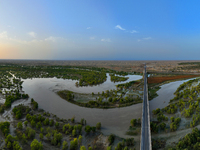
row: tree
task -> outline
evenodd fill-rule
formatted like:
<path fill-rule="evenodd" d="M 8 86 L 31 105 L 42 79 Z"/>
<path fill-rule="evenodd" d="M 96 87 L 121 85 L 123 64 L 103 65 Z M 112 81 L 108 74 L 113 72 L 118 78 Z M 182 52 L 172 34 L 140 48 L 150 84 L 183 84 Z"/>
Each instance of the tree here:
<path fill-rule="evenodd" d="M 41 142 L 37 142 L 39 141 L 36 139 L 34 139 L 31 144 L 31 150 L 42 150 L 43 148 L 43 146 Z"/>
<path fill-rule="evenodd" d="M 34 127 L 35 127 L 36 124 L 34 120 L 31 121 L 31 126 Z"/>
<path fill-rule="evenodd" d="M 92 150 L 92 147 L 89 147 L 88 150 Z"/>
<path fill-rule="evenodd" d="M 25 132 L 26 132 L 27 137 L 30 139 L 34 139 L 35 135 L 35 130 L 31 129 L 33 128 L 27 127 Z"/>
<path fill-rule="evenodd" d="M 76 136 L 76 130 L 74 130 L 76 129 L 72 130 L 72 136 Z"/>
<path fill-rule="evenodd" d="M 114 142 L 115 138 L 115 135 L 111 134 L 108 138 L 109 145 L 110 145 Z"/>
<path fill-rule="evenodd" d="M 75 117 L 72 117 L 71 120 L 72 123 L 74 123 L 75 119 Z"/>
<path fill-rule="evenodd" d="M 43 139 L 43 133 L 40 133 L 39 135 L 40 139 Z"/>
<path fill-rule="evenodd" d="M 10 125 L 10 123 L 6 121 L 7 122 L 1 122 L 0 125 L 0 130 L 3 132 L 4 136 L 7 136 L 10 131 L 9 129 Z"/>
<path fill-rule="evenodd" d="M 27 120 L 26 122 L 25 120 L 24 125 L 27 126 L 28 122 Z"/>
<path fill-rule="evenodd" d="M 82 136 L 80 134 L 78 140 L 79 146 L 82 142 Z"/>
<path fill-rule="evenodd" d="M 81 119 L 81 124 L 84 125 L 84 118 Z"/>
<path fill-rule="evenodd" d="M 14 141 L 13 144 L 13 150 L 22 150 L 22 149 L 17 141 Z"/>
<path fill-rule="evenodd" d="M 23 133 L 22 137 L 22 141 L 23 143 L 27 143 L 27 138 L 25 134 Z"/>
<path fill-rule="evenodd" d="M 131 126 L 135 126 L 137 122 L 137 119 L 132 119 L 131 122 Z"/>
<path fill-rule="evenodd" d="M 18 122 L 17 127 L 18 129 L 22 129 L 23 127 L 22 122 Z"/>
<path fill-rule="evenodd" d="M 107 150 L 112 150 L 112 148 L 113 147 L 109 146 L 108 145 Z"/>
<path fill-rule="evenodd" d="M 68 148 L 68 143 L 65 141 L 63 141 L 62 148 L 62 150 L 67 150 Z"/>
<path fill-rule="evenodd" d="M 55 124 L 56 129 L 57 128 L 59 127 L 59 123 L 57 121 Z"/>
<path fill-rule="evenodd" d="M 96 127 L 99 131 L 101 128 L 101 122 L 99 122 L 96 124 Z"/>
<path fill-rule="evenodd" d="M 91 128 L 88 124 L 85 128 L 85 132 L 88 134 L 89 132 L 90 134 Z"/>
<path fill-rule="evenodd" d="M 80 149 L 81 150 L 86 150 L 85 146 L 81 146 Z"/>
<path fill-rule="evenodd" d="M 70 150 L 76 150 L 78 146 L 77 138 L 74 138 L 74 140 L 70 141 Z"/>

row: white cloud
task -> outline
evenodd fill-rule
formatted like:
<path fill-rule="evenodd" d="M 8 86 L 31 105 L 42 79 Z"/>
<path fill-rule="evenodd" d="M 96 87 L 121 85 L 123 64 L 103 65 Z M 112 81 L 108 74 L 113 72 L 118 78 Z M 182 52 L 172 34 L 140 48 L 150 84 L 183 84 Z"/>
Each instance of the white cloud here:
<path fill-rule="evenodd" d="M 8 39 L 6 38 L 8 38 L 7 31 L 2 31 L 4 32 L 0 33 L 0 38 Z"/>
<path fill-rule="evenodd" d="M 142 39 L 147 40 L 153 39 L 151 37 L 147 37 Z"/>
<path fill-rule="evenodd" d="M 90 37 L 90 40 L 94 40 L 96 38 L 94 37 Z"/>
<path fill-rule="evenodd" d="M 133 30 L 129 33 L 138 33 L 138 31 L 134 30 Z"/>
<path fill-rule="evenodd" d="M 45 39 L 45 41 L 49 41 L 56 42 L 56 38 L 52 36 L 49 37 Z"/>
<path fill-rule="evenodd" d="M 66 39 L 61 37 L 57 37 L 51 36 L 43 40 L 45 41 L 56 42 L 60 42 L 64 41 L 64 42 L 68 40 Z"/>
<path fill-rule="evenodd" d="M 145 38 L 139 39 L 136 41 L 140 42 L 144 40 L 151 40 L 153 38 L 151 37 L 147 37 Z"/>
<path fill-rule="evenodd" d="M 110 42 L 112 41 L 108 38 L 109 39 L 101 39 L 102 42 Z"/>
<path fill-rule="evenodd" d="M 87 27 L 86 29 L 91 29 L 91 27 Z"/>
<path fill-rule="evenodd" d="M 28 32 L 28 35 L 34 38 L 36 38 L 36 35 L 38 35 L 34 32 Z"/>
<path fill-rule="evenodd" d="M 125 30 L 127 30 L 123 28 L 119 25 L 117 25 L 116 24 L 115 29 Z"/>

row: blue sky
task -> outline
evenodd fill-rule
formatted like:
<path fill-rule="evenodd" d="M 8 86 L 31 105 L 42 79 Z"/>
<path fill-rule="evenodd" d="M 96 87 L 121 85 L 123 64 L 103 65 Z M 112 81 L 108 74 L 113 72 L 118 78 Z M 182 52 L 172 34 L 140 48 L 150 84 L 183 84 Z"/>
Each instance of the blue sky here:
<path fill-rule="evenodd" d="M 125 0 L 127 1 L 117 0 L 113 1 L 109 0 L 44 0 L 0 0 L 0 59 L 46 59 L 79 60 L 193 60 L 198 60 L 200 55 L 200 1 L 195 0 L 191 1 L 181 0 L 153 0 L 149 1 L 145 0 Z"/>

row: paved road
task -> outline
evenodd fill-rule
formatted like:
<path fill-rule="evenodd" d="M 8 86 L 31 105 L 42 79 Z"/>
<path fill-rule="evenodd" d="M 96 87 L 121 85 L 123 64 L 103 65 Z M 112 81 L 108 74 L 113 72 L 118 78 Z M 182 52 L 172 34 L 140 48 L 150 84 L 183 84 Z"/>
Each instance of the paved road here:
<path fill-rule="evenodd" d="M 143 107 L 142 122 L 141 144 L 141 150 L 149 150 L 153 149 L 151 147 L 151 143 L 150 122 L 149 107 L 148 100 L 147 85 L 147 79 L 146 70 L 146 66 L 145 64 L 144 71 L 144 92 Z"/>

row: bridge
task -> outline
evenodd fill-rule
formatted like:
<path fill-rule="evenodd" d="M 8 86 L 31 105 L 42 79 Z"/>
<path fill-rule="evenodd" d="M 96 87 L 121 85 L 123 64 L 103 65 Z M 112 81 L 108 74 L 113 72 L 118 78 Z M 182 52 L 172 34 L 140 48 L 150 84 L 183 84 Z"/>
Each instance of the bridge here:
<path fill-rule="evenodd" d="M 141 133 L 140 150 L 152 150 L 151 139 L 150 122 L 149 106 L 148 95 L 147 77 L 146 70 L 146 65 L 145 63 L 144 70 L 144 92 L 143 97 L 144 95 L 143 99 L 142 114 L 142 118 Z"/>

